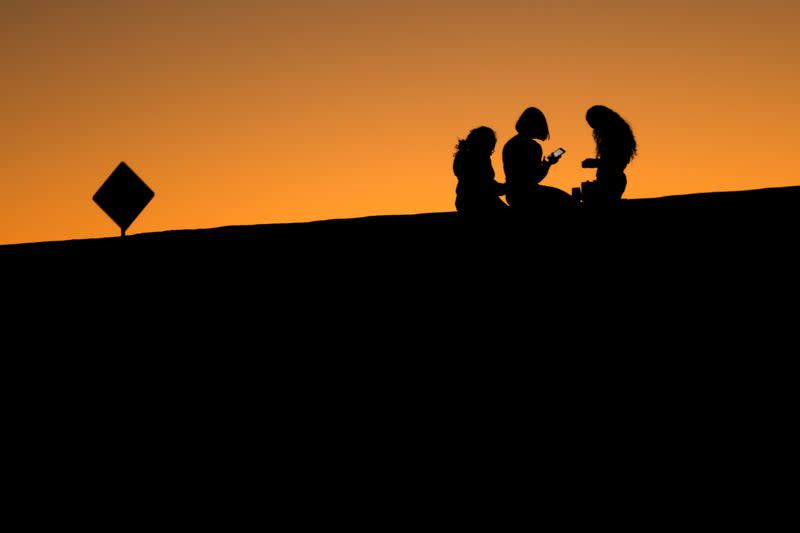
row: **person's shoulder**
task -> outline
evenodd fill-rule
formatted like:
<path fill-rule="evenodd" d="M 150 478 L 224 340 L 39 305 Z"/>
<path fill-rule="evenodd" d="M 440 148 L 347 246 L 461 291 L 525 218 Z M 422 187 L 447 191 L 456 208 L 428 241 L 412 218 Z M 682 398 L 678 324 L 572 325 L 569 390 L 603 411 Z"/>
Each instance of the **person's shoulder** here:
<path fill-rule="evenodd" d="M 523 146 L 540 146 L 538 142 L 534 139 L 533 139 L 519 135 L 516 135 L 509 140 L 506 144 L 511 144 Z"/>
<path fill-rule="evenodd" d="M 527 139 L 519 135 L 516 135 L 507 141 L 504 146 L 504 150 L 507 149 L 514 149 L 525 146 Z"/>
<path fill-rule="evenodd" d="M 539 142 L 538 142 L 534 139 L 526 138 L 524 139 L 525 143 L 526 149 L 531 150 L 532 150 L 538 153 L 542 153 L 543 150 Z"/>

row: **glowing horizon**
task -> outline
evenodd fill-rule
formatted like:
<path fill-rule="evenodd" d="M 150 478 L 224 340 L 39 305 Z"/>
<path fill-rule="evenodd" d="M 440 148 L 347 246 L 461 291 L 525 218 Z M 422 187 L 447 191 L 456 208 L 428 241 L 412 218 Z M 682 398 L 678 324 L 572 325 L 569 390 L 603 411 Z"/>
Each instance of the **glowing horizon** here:
<path fill-rule="evenodd" d="M 593 153 L 593 142 L 583 114 L 593 104 L 609 105 L 630 122 L 639 143 L 639 157 L 629 166 L 627 198 L 800 185 L 791 155 L 798 143 L 800 35 L 795 32 L 800 6 L 792 2 L 769 0 L 729 3 L 712 0 L 659 2 L 565 0 L 549 7 L 522 0 L 405 2 L 402 6 L 357 0 L 299 0 L 289 5 L 268 1 L 228 0 L 97 1 L 3 0 L 0 22 L 0 64 L 4 72 L 0 165 L 0 244 L 111 236 L 119 231 L 90 198 L 121 160 L 126 162 L 157 194 L 132 227 L 129 233 L 453 210 L 455 180 L 451 168 L 455 141 L 477 125 L 493 127 L 499 140 L 493 161 L 499 180 L 504 180 L 499 148 L 513 135 L 513 126 L 523 108 L 536 105 L 546 113 L 552 134 L 544 151 L 563 146 L 568 152 L 543 183 L 567 190 L 592 176 L 579 162 Z"/>

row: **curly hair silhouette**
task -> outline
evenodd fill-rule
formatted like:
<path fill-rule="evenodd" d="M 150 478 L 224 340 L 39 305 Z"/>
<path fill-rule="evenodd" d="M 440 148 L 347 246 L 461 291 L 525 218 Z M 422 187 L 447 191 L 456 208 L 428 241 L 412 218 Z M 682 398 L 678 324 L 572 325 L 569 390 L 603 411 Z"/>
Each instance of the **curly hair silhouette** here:
<path fill-rule="evenodd" d="M 592 129 L 596 145 L 596 157 L 587 159 L 582 162 L 583 168 L 596 168 L 596 180 L 583 182 L 579 194 L 585 204 L 608 205 L 621 199 L 627 186 L 627 177 L 624 170 L 637 153 L 637 142 L 630 126 L 617 112 L 603 105 L 594 105 L 586 112 L 586 121 Z"/>
<path fill-rule="evenodd" d="M 453 170 L 458 180 L 456 191 L 456 208 L 459 213 L 473 215 L 484 215 L 493 213 L 509 207 L 498 197 L 505 194 L 505 185 L 495 181 L 495 173 L 491 161 L 491 156 L 496 145 L 496 133 L 490 128 L 483 125 L 470 131 L 466 139 L 460 139 L 457 144 L 453 164 Z"/>

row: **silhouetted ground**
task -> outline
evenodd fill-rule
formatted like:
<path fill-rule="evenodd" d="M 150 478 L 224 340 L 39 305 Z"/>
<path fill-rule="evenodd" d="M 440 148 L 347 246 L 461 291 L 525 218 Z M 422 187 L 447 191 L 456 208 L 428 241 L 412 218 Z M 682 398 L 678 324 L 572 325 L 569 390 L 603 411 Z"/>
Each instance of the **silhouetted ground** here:
<path fill-rule="evenodd" d="M 25 452 L 26 486 L 46 480 L 57 494 L 81 494 L 76 481 L 124 489 L 91 492 L 93 505 L 128 514 L 120 500 L 137 502 L 136 517 L 168 507 L 192 518 L 231 526 L 239 511 L 213 512 L 268 503 L 299 523 L 370 522 L 368 509 L 382 520 L 419 525 L 426 508 L 445 509 L 448 524 L 466 520 L 495 529 L 505 512 L 475 517 L 472 507 L 519 501 L 529 486 L 550 495 L 537 499 L 559 516 L 596 524 L 641 511 L 649 524 L 662 515 L 685 524 L 677 498 L 730 514 L 719 502 L 731 502 L 754 487 L 777 502 L 770 472 L 782 472 L 792 443 L 798 295 L 797 239 L 800 187 L 628 201 L 612 212 L 583 211 L 531 220 L 466 221 L 451 213 L 168 232 L 107 239 L 0 247 L 4 286 L 6 377 L 13 445 Z"/>
<path fill-rule="evenodd" d="M 449 327 L 459 339 L 459 321 L 486 326 L 468 332 L 492 337 L 500 346 L 509 335 L 525 332 L 508 325 L 516 319 L 528 325 L 550 322 L 577 334 L 600 323 L 597 335 L 630 338 L 632 320 L 645 331 L 665 328 L 665 320 L 646 320 L 649 313 L 707 331 L 718 312 L 731 320 L 762 313 L 784 314 L 780 309 L 794 309 L 797 284 L 796 238 L 800 208 L 800 187 L 629 200 L 612 211 L 583 210 L 522 221 L 509 216 L 492 222 L 465 220 L 454 212 L 142 234 L 126 237 L 0 247 L 0 258 L 10 284 L 25 302 L 48 307 L 75 302 L 90 302 L 79 311 L 105 319 L 130 317 L 229 321 L 240 315 L 267 333 L 272 322 L 303 331 L 295 342 L 317 341 L 316 328 L 330 329 L 330 335 L 359 339 L 387 328 L 403 341 L 402 324 L 416 332 L 430 328 L 437 336 Z"/>

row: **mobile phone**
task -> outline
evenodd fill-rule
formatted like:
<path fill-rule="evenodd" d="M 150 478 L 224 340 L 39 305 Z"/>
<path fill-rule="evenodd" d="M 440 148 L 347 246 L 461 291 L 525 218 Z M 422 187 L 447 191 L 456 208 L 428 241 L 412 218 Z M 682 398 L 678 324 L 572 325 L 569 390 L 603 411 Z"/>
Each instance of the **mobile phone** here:
<path fill-rule="evenodd" d="M 551 154 L 552 159 L 553 158 L 557 158 L 560 157 L 565 153 L 565 149 L 561 148 L 559 148 Z"/>

